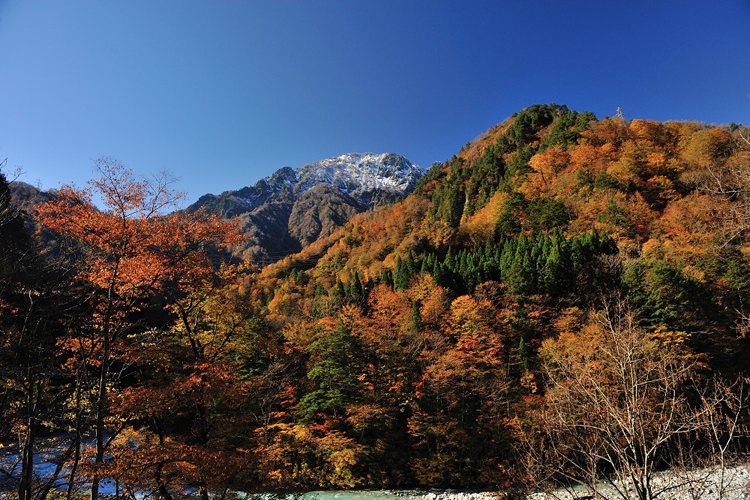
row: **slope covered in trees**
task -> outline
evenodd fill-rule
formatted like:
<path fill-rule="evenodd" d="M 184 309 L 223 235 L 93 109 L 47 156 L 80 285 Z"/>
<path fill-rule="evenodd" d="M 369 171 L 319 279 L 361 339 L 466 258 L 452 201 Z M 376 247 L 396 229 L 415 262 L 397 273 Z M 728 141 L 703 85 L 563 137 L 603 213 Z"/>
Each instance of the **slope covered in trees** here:
<path fill-rule="evenodd" d="M 555 353 L 550 344 L 575 333 L 582 345 L 602 327 L 602 311 L 617 309 L 622 317 L 634 315 L 638 333 L 650 342 L 673 342 L 697 361 L 679 389 L 689 392 L 719 371 L 729 378 L 743 371 L 748 360 L 745 341 L 748 264 L 745 256 L 743 172 L 748 170 L 748 153 L 737 128 L 618 119 L 595 120 L 592 115 L 549 104 L 525 109 L 429 172 L 412 197 L 384 210 L 361 215 L 320 245 L 262 271 L 250 294 L 271 327 L 285 332 L 307 353 L 308 385 L 299 389 L 300 402 L 334 383 L 319 378 L 313 354 L 320 338 L 335 330 L 332 319 L 343 320 L 350 330 L 347 342 L 364 361 L 356 364 L 359 384 L 353 384 L 335 409 L 318 405 L 317 419 L 353 440 L 352 447 L 365 454 L 355 464 L 367 470 L 392 464 L 384 474 L 390 485 L 403 465 L 412 473 L 406 482 L 427 485 L 501 485 L 498 470 L 519 472 L 518 435 L 548 403 L 549 364 L 540 359 L 540 352 Z M 371 444 L 359 438 L 350 421 L 363 405 L 376 408 L 379 419 L 388 414 L 388 427 L 371 430 L 384 441 L 390 432 L 400 432 L 394 442 L 408 443 L 405 460 L 396 466 L 386 444 Z M 598 464 L 593 468 L 600 473 L 628 464 Z M 666 465 L 664 454 L 645 471 Z M 302 428 L 310 429 L 309 404 Z M 668 447 L 681 445 L 670 435 Z"/>
<path fill-rule="evenodd" d="M 387 207 L 357 215 L 342 228 L 263 270 L 247 265 L 210 270 L 200 258 L 203 243 L 177 269 L 158 262 L 183 250 L 157 238 L 142 255 L 167 274 L 146 288 L 124 285 L 109 313 L 97 273 L 85 266 L 69 276 L 80 311 L 96 311 L 92 320 L 82 312 L 56 317 L 63 352 L 46 353 L 64 364 L 54 379 L 69 411 L 47 415 L 37 434 L 69 428 L 105 435 L 87 460 L 71 453 L 82 479 L 116 478 L 122 489 L 147 491 L 171 499 L 182 484 L 198 485 L 202 497 L 228 489 L 259 490 L 419 486 L 500 488 L 533 483 L 535 487 L 575 480 L 591 486 L 604 474 L 624 479 L 641 498 L 653 498 L 652 474 L 658 469 L 741 460 L 741 429 L 750 418 L 741 384 L 749 353 L 746 340 L 750 266 L 747 256 L 749 150 L 741 127 L 712 127 L 691 123 L 603 119 L 555 105 L 535 105 L 499 124 L 427 174 L 411 197 Z M 95 243 L 87 232 L 70 232 L 47 207 L 41 220 L 87 249 Z M 20 405 L 8 403 L 0 409 L 12 424 L 4 433 L 26 430 Z M 8 379 L 3 401 L 28 401 L 29 390 Z M 81 324 L 85 336 L 71 335 L 69 326 Z M 111 374 L 102 390 L 104 359 Z"/>

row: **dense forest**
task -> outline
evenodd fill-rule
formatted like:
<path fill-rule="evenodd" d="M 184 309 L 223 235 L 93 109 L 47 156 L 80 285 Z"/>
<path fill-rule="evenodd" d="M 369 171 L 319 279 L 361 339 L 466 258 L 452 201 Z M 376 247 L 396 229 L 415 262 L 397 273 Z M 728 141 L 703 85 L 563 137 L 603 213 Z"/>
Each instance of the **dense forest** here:
<path fill-rule="evenodd" d="M 624 479 L 635 498 L 654 498 L 653 473 L 746 461 L 748 335 L 750 328 L 750 191 L 750 135 L 744 127 L 605 118 L 552 104 L 527 107 L 466 145 L 445 164 L 434 165 L 407 199 L 356 216 L 341 229 L 270 266 L 217 262 L 215 249 L 242 248 L 237 222 L 201 213 L 173 212 L 179 199 L 165 180 L 142 181 L 113 159 L 98 161 L 100 176 L 83 189 L 65 188 L 27 215 L 11 202 L 7 182 L 0 178 L 0 440 L 18 443 L 22 452 L 16 470 L 0 470 L 0 483 L 23 499 L 98 497 L 100 483 L 114 480 L 124 498 L 138 491 L 169 500 L 189 491 L 204 499 L 230 497 L 233 491 L 303 491 L 321 489 L 431 487 L 501 489 L 508 493 L 575 482 L 591 485 L 605 477 Z M 51 435 L 59 439 L 62 458 L 54 477 L 37 477 L 32 468 L 36 442 Z"/>

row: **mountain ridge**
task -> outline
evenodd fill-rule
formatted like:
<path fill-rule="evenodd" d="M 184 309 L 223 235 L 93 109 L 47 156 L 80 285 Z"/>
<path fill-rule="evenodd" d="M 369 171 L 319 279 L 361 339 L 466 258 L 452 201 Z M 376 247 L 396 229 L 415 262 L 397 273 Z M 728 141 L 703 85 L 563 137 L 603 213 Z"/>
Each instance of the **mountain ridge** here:
<path fill-rule="evenodd" d="M 203 195 L 186 210 L 193 211 L 205 206 L 216 214 L 216 208 L 211 204 L 219 199 L 226 198 L 245 206 L 247 212 L 257 208 L 273 197 L 285 194 L 285 190 L 289 189 L 297 196 L 320 184 L 327 184 L 350 194 L 356 199 L 374 208 L 378 203 L 373 200 L 372 192 L 381 191 L 389 192 L 401 197 L 413 191 L 417 182 L 426 172 L 424 168 L 412 163 L 403 156 L 392 153 L 347 153 L 342 155 L 313 162 L 294 169 L 288 166 L 283 167 L 268 176 L 261 179 L 251 186 L 246 186 L 237 190 L 228 190 L 217 195 L 209 193 Z"/>
<path fill-rule="evenodd" d="M 192 211 L 202 209 L 226 218 L 239 217 L 242 232 L 248 236 L 248 243 L 236 252 L 268 256 L 293 253 L 322 237 L 329 235 L 357 214 L 391 203 L 410 194 L 427 170 L 394 153 L 347 153 L 338 156 L 309 163 L 295 169 L 285 166 L 251 186 L 225 191 L 219 194 L 205 194 L 185 210 Z"/>
<path fill-rule="evenodd" d="M 551 103 L 524 109 L 465 146 L 446 162 L 434 166 L 404 199 L 373 211 L 352 196 L 371 167 L 354 162 L 351 172 L 313 163 L 309 190 L 291 167 L 226 197 L 208 195 L 205 201 L 225 201 L 224 210 L 262 203 L 239 217 L 261 245 L 276 245 L 280 252 L 253 256 L 257 266 L 217 268 L 210 279 L 171 280 L 148 293 L 196 308 L 155 331 L 145 319 L 167 310 L 161 298 L 122 307 L 128 331 L 111 359 L 129 365 L 126 378 L 112 380 L 113 417 L 131 419 L 133 436 L 155 437 L 153 414 L 156 410 L 172 443 L 168 446 L 154 438 L 143 454 L 128 441 L 116 449 L 105 473 L 132 486 L 161 481 L 164 475 L 140 476 L 140 471 L 182 449 L 211 458 L 219 467 L 203 466 L 207 478 L 236 465 L 244 473 L 218 479 L 222 487 L 280 489 L 448 487 L 496 490 L 501 486 L 544 488 L 569 475 L 571 462 L 588 464 L 578 481 L 596 491 L 595 478 L 632 474 L 655 479 L 658 462 L 620 454 L 633 433 L 610 422 L 639 420 L 638 449 L 660 446 L 664 465 L 723 464 L 724 455 L 714 456 L 748 402 L 740 400 L 748 359 L 746 306 L 750 291 L 750 159 L 746 128 L 719 128 L 690 123 L 604 118 Z M 74 395 L 78 370 L 100 368 L 102 361 L 77 355 L 98 330 L 96 311 L 109 290 L 82 273 L 65 273 L 60 329 L 40 330 L 38 377 L 49 377 L 50 367 L 59 366 L 40 414 L 55 432 L 70 425 L 68 414 L 58 412 L 56 391 Z M 27 399 L 28 345 L 16 341 L 2 359 L 12 370 L 17 408 Z M 32 310 L 46 296 L 23 285 L 8 297 L 29 307 L 15 311 L 3 304 L 3 320 L 23 334 Z M 93 246 L 99 253 L 68 252 L 85 267 L 87 257 L 103 258 L 150 245 Z M 195 433 L 204 414 L 215 423 L 210 440 L 196 444 Z M 187 380 L 204 389 L 164 401 L 163 393 L 182 394 Z M 729 425 L 718 436 L 704 418 L 706 413 Z M 172 238 L 158 239 L 161 255 L 170 255 Z M 118 234 L 119 223 L 102 241 L 132 241 Z M 605 399 L 588 399 L 592 385 L 604 388 Z M 6 275 L 25 269 L 6 256 Z M 304 245 L 300 253 L 282 258 L 285 246 Z M 86 307 L 71 315 L 67 296 Z M 95 416 L 86 404 L 78 409 L 90 423 Z M 744 441 L 738 439 L 732 456 L 744 456 Z M 81 218 L 87 236 L 100 228 Z M 78 343 L 75 350 L 60 350 L 62 340 Z M 622 377 L 623 358 L 636 376 Z M 134 464 L 143 466 L 135 479 L 127 475 Z M 645 396 L 632 405 L 628 395 L 637 391 Z M 684 449 L 685 424 L 694 428 Z M 602 450 L 618 461 L 599 462 Z M 65 221 L 70 214 L 60 210 L 56 220 Z M 698 458 L 684 463 L 685 450 Z M 82 385 L 95 390 L 95 377 Z M 193 481 L 188 474 L 170 481 Z M 72 364 L 59 365 L 66 354 Z"/>

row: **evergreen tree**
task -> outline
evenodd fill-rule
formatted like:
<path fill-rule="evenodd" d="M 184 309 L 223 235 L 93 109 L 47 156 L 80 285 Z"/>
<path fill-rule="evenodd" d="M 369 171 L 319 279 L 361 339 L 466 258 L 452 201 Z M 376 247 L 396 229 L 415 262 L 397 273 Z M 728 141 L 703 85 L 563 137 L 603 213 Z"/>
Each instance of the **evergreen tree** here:
<path fill-rule="evenodd" d="M 12 202 L 9 185 L 4 175 L 0 170 L 0 273 L 3 277 L 3 283 L 10 283 L 12 277 L 24 278 L 17 273 L 25 273 L 20 261 L 29 257 L 31 249 L 31 240 L 23 220 L 23 212 Z"/>
<path fill-rule="evenodd" d="M 394 287 L 393 273 L 389 270 L 384 270 L 381 277 L 381 282 L 386 285 L 392 288 Z"/>
<path fill-rule="evenodd" d="M 404 263 L 407 275 L 407 279 L 409 279 L 416 274 L 417 270 L 415 261 L 412 252 L 410 251 L 405 262 Z"/>
<path fill-rule="evenodd" d="M 356 338 L 351 333 L 347 325 L 340 321 L 335 330 L 318 335 L 316 339 L 308 348 L 314 363 L 307 376 L 316 383 L 317 388 L 304 396 L 300 401 L 298 411 L 302 417 L 303 421 L 309 421 L 319 413 L 329 414 L 336 416 L 343 413 L 347 404 L 356 400 L 360 395 L 362 383 L 357 377 L 358 369 L 359 350 Z"/>
<path fill-rule="evenodd" d="M 560 245 L 555 241 L 550 250 L 542 269 L 542 273 L 539 280 L 541 286 L 545 292 L 555 295 L 561 291 L 563 278 L 562 273 L 562 261 L 560 253 Z"/>
<path fill-rule="evenodd" d="M 394 271 L 393 282 L 394 280 L 394 290 L 402 290 L 408 288 L 410 278 L 411 274 L 409 273 L 408 266 L 400 257 L 398 257 Z"/>
<path fill-rule="evenodd" d="M 449 247 L 448 251 L 444 260 L 444 265 L 446 269 L 452 272 L 455 272 L 457 268 L 456 260 L 453 251 L 453 247 Z"/>
<path fill-rule="evenodd" d="M 452 184 L 448 189 L 442 201 L 438 215 L 441 220 L 442 220 L 451 227 L 458 227 L 462 217 L 466 197 L 460 189 L 459 184 Z"/>
<path fill-rule="evenodd" d="M 521 337 L 519 343 L 518 350 L 520 367 L 523 374 L 525 374 L 528 370 L 528 366 L 529 356 L 528 351 L 525 345 L 523 337 Z"/>
<path fill-rule="evenodd" d="M 429 272 L 432 267 L 429 260 L 429 255 L 423 258 L 420 270 L 420 274 L 425 274 Z"/>
<path fill-rule="evenodd" d="M 444 274 L 443 265 L 436 259 L 434 259 L 433 264 L 432 271 L 431 273 L 436 283 L 440 284 L 444 284 Z"/>
<path fill-rule="evenodd" d="M 346 298 L 346 292 L 343 284 L 339 278 L 337 278 L 336 285 L 330 288 L 329 294 L 329 298 L 328 307 L 329 315 L 334 316 L 340 309 L 344 302 Z"/>
<path fill-rule="evenodd" d="M 366 303 L 366 299 L 363 285 L 362 284 L 357 271 L 355 270 L 353 277 L 352 277 L 350 289 L 351 303 L 359 307 L 364 307 Z"/>

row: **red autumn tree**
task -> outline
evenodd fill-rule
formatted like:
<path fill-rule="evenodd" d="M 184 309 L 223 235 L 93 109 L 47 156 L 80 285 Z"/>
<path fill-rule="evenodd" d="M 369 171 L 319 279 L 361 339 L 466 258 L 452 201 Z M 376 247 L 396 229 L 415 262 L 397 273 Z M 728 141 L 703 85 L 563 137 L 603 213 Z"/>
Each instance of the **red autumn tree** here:
<path fill-rule="evenodd" d="M 75 279 L 84 289 L 91 313 L 87 322 L 80 330 L 83 337 L 74 341 L 91 345 L 92 356 L 88 361 L 98 380 L 92 422 L 96 436 L 95 466 L 102 466 L 109 441 L 105 441 L 105 432 L 111 412 L 110 394 L 113 365 L 125 349 L 125 337 L 140 327 L 143 315 L 138 314 L 147 308 L 149 300 L 183 275 L 212 267 L 206 250 L 212 245 L 228 245 L 239 241 L 235 224 L 205 214 L 165 213 L 175 208 L 182 196 L 171 189 L 169 179 L 164 176 L 151 180 L 138 180 L 129 169 L 112 159 L 99 159 L 95 165 L 100 177 L 89 182 L 86 188 L 63 186 L 55 199 L 39 207 L 36 215 L 39 222 L 80 245 L 82 265 Z M 95 467 L 91 488 L 91 499 L 98 498 L 100 476 Z M 94 200 L 102 204 L 103 211 L 95 207 Z"/>
<path fill-rule="evenodd" d="M 115 444 L 108 454 L 113 456 L 107 467 L 107 475 L 132 491 L 152 491 L 165 500 L 172 499 L 172 491 L 186 484 L 197 485 L 201 499 L 209 499 L 209 489 L 223 489 L 239 481 L 238 475 L 251 469 L 252 454 L 245 452 L 252 444 L 252 425 L 237 416 L 256 410 L 253 400 L 262 391 L 257 379 L 248 374 L 260 357 L 267 356 L 271 339 L 265 336 L 238 284 L 241 274 L 247 269 L 242 266 L 223 265 L 217 270 L 180 280 L 177 294 L 169 294 L 167 309 L 173 313 L 175 323 L 166 328 L 148 330 L 139 335 L 138 345 L 149 347 L 132 353 L 131 359 L 140 373 L 144 373 L 145 382 L 124 388 L 118 396 L 117 407 L 121 417 L 133 426 Z"/>

